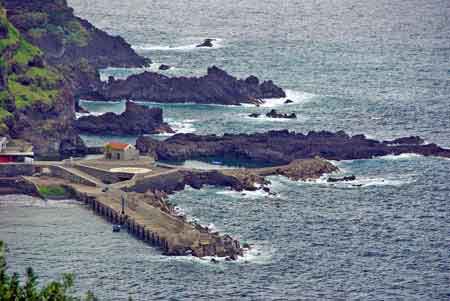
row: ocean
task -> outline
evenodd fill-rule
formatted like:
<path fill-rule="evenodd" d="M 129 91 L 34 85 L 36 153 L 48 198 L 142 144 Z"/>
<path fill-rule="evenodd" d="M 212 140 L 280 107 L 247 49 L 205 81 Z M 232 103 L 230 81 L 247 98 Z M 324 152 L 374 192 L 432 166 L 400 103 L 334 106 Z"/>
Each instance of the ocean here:
<path fill-rule="evenodd" d="M 323 179 L 310 182 L 294 182 L 281 177 L 271 177 L 271 189 L 278 194 L 273 196 L 258 192 L 239 193 L 220 188 L 187 189 L 169 197 L 189 217 L 254 245 L 254 249 L 237 262 L 215 264 L 195 258 L 171 258 L 123 233 L 111 233 L 111 226 L 75 202 L 45 202 L 22 196 L 0 197 L 0 238 L 9 244 L 8 262 L 11 270 L 23 272 L 27 265 L 34 266 L 43 281 L 53 279 L 64 272 L 75 272 L 76 288 L 83 291 L 92 290 L 103 300 L 126 300 L 130 295 L 135 300 L 276 300 L 357 299 L 448 300 L 450 295 L 450 187 L 448 183 L 450 160 L 409 155 L 362 160 L 335 162 L 344 174 L 356 174 L 358 186 L 326 183 Z M 283 105 L 283 99 L 269 100 L 263 107 L 146 103 L 152 107 L 163 107 L 165 119 L 179 132 L 203 134 L 250 133 L 282 128 L 305 133 L 311 130 L 342 130 L 379 139 L 416 135 L 445 147 L 450 147 L 450 2 L 442 0 L 418 1 L 359 1 L 347 0 L 331 1 L 295 0 L 273 1 L 220 1 L 68 0 L 77 14 L 112 34 L 123 36 L 139 53 L 152 59 L 154 63 L 149 69 L 156 70 L 161 63 L 175 67 L 163 73 L 175 76 L 199 76 L 206 73 L 207 66 L 216 65 L 241 78 L 253 74 L 262 79 L 271 79 L 285 89 L 293 104 Z M 94 114 L 110 111 L 122 112 L 125 102 L 101 103 L 82 101 L 82 105 Z M 297 115 L 295 121 L 247 117 L 252 112 L 266 112 L 272 108 Z M 88 145 L 97 145 L 112 139 L 133 143 L 136 137 L 83 136 Z M 108 68 L 101 71 L 104 78 L 111 75 L 121 78 L 144 70 Z M 216 38 L 215 47 L 208 49 L 195 48 L 206 38 Z"/>

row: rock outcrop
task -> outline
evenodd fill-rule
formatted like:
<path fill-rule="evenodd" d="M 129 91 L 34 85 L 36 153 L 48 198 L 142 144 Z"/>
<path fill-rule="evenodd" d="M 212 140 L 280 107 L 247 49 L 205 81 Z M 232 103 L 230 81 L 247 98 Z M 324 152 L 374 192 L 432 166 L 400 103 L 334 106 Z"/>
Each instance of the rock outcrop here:
<path fill-rule="evenodd" d="M 297 117 L 295 113 L 291 113 L 289 114 L 285 113 L 281 113 L 274 109 L 273 109 L 264 115 L 267 117 L 272 118 L 292 119 L 296 119 Z M 262 115 L 259 113 L 252 113 L 248 115 L 249 117 L 256 118 L 260 117 Z"/>
<path fill-rule="evenodd" d="M 401 142 L 411 142 L 408 140 L 397 139 L 394 144 L 367 138 L 363 135 L 351 136 L 342 131 L 334 133 L 325 131 L 319 132 L 312 131 L 305 135 L 301 133 L 290 132 L 286 130 L 270 131 L 265 133 L 245 134 L 226 134 L 222 136 L 211 135 L 203 136 L 192 134 L 178 134 L 163 141 L 156 141 L 149 137 L 139 137 L 136 144 L 139 150 L 144 153 L 151 153 L 161 160 L 178 161 L 193 159 L 210 158 L 214 157 L 231 158 L 239 160 L 274 165 L 287 164 L 297 159 L 313 158 L 317 156 L 332 160 L 341 160 L 364 159 L 392 154 L 397 155 L 405 153 L 414 153 L 426 156 L 433 156 L 450 157 L 450 150 L 442 148 L 434 144 L 406 144 Z"/>
<path fill-rule="evenodd" d="M 238 105 L 242 103 L 248 103 L 261 104 L 265 98 L 278 98 L 285 97 L 285 92 L 271 81 L 265 81 L 261 84 L 256 76 L 251 76 L 244 80 L 235 78 L 224 71 L 214 66 L 209 68 L 206 76 L 189 78 L 185 77 L 168 77 L 157 73 L 147 72 L 131 76 L 125 80 L 111 80 L 105 83 L 103 87 L 85 98 L 93 100 L 108 100 L 129 99 L 153 102 L 184 103 L 189 102 L 209 104 Z"/>
<path fill-rule="evenodd" d="M 127 100 L 125 111 L 119 115 L 111 112 L 98 116 L 84 116 L 75 121 L 75 126 L 80 133 L 115 135 L 137 135 L 146 134 L 169 133 L 173 133 L 173 131 L 168 124 L 163 121 L 163 113 L 161 108 L 149 108 Z"/>
<path fill-rule="evenodd" d="M 214 39 L 209 38 L 205 39 L 201 44 L 196 45 L 196 47 L 206 47 L 210 48 L 214 46 L 212 42 L 216 40 Z"/>

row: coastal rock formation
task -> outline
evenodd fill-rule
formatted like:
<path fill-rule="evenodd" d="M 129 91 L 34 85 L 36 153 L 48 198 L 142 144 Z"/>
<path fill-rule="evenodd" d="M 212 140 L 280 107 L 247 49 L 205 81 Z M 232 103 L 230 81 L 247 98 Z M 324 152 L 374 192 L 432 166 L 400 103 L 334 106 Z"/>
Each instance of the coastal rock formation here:
<path fill-rule="evenodd" d="M 338 171 L 338 168 L 331 163 L 320 158 L 315 158 L 311 159 L 296 160 L 288 164 L 279 166 L 263 168 L 247 169 L 234 169 L 212 170 L 207 171 L 184 169 L 177 170 L 155 177 L 142 178 L 136 181 L 133 186 L 127 188 L 124 190 L 142 193 L 149 191 L 156 191 L 170 194 L 182 190 L 187 186 L 197 189 L 201 189 L 205 186 L 210 186 L 227 187 L 236 191 L 255 191 L 261 189 L 267 192 L 271 192 L 268 186 L 271 182 L 265 178 L 268 176 L 275 175 L 281 175 L 289 178 L 293 180 L 310 180 L 319 178 L 325 174 Z"/>
<path fill-rule="evenodd" d="M 109 112 L 99 116 L 84 116 L 75 121 L 75 126 L 79 132 L 93 134 L 120 135 L 137 135 L 146 134 L 169 133 L 175 132 L 170 128 L 168 124 L 163 121 L 163 113 L 161 108 L 149 108 L 127 100 L 125 111 L 119 115 Z"/>
<path fill-rule="evenodd" d="M 200 44 L 195 47 L 207 47 L 209 48 L 214 46 L 212 42 L 216 40 L 214 39 L 208 38 L 204 40 L 203 43 Z"/>
<path fill-rule="evenodd" d="M 20 0 L 3 0 L 2 2 L 7 11 L 10 20 L 27 40 L 40 48 L 43 52 L 45 60 L 51 65 L 59 70 L 69 82 L 75 95 L 79 95 L 96 88 L 100 83 L 97 69 L 109 67 L 141 67 L 151 62 L 147 59 L 139 56 L 123 38 L 110 36 L 105 32 L 95 27 L 86 20 L 74 16 L 73 9 L 68 6 L 66 0 L 51 1 L 33 0 L 24 1 Z"/>
<path fill-rule="evenodd" d="M 397 155 L 405 153 L 414 153 L 426 156 L 433 156 L 450 157 L 450 150 L 442 148 L 434 144 L 409 144 L 410 140 L 395 140 L 396 144 L 369 139 L 362 135 L 351 136 L 342 131 L 334 133 L 325 131 L 319 132 L 312 131 L 305 135 L 301 133 L 290 132 L 286 130 L 270 131 L 265 133 L 245 134 L 226 134 L 222 136 L 211 135 L 201 136 L 193 134 L 178 134 L 163 141 L 155 141 L 149 137 L 139 137 L 136 144 L 139 150 L 144 153 L 151 153 L 161 160 L 178 161 L 215 157 L 230 158 L 264 164 L 287 164 L 297 159 L 313 158 L 319 156 L 326 159 L 337 160 L 365 159 L 392 154 Z"/>
<path fill-rule="evenodd" d="M 292 119 L 296 119 L 297 117 L 295 113 L 288 114 L 286 113 L 281 113 L 274 109 L 273 109 L 265 115 L 270 118 L 279 118 Z"/>
<path fill-rule="evenodd" d="M 158 69 L 164 71 L 164 70 L 168 70 L 171 69 L 171 66 L 165 64 L 161 64 Z"/>
<path fill-rule="evenodd" d="M 317 179 L 326 174 L 336 172 L 339 170 L 336 166 L 329 162 L 320 158 L 316 158 L 312 159 L 301 159 L 295 160 L 290 163 L 286 165 L 270 168 L 266 168 L 259 171 L 259 174 L 264 176 L 273 175 L 281 175 L 296 181 L 300 180 L 304 181 Z"/>
<path fill-rule="evenodd" d="M 102 88 L 85 97 L 86 99 L 97 100 L 106 100 L 129 99 L 143 101 L 158 102 L 181 103 L 190 102 L 210 104 L 238 105 L 242 103 L 251 103 L 258 104 L 262 103 L 264 98 L 278 98 L 285 97 L 285 92 L 271 81 L 265 81 L 261 84 L 256 76 L 251 76 L 244 80 L 236 78 L 214 66 L 207 69 L 207 75 L 200 77 L 169 77 L 156 73 L 150 72 L 146 72 L 128 77 L 126 80 L 112 80 L 104 84 Z"/>
<path fill-rule="evenodd" d="M 292 119 L 296 119 L 297 117 L 295 113 L 288 114 L 286 113 L 281 113 L 274 109 L 273 109 L 264 115 L 267 117 L 272 118 L 277 118 Z M 257 118 L 261 116 L 261 114 L 257 113 L 252 113 L 247 116 L 254 118 Z"/>

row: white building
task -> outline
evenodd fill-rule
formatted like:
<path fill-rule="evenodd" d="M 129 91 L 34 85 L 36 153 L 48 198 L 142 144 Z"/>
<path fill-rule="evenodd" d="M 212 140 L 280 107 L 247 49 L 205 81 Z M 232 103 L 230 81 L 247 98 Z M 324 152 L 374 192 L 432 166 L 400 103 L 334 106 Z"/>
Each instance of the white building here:
<path fill-rule="evenodd" d="M 8 142 L 7 138 L 5 137 L 0 137 L 0 152 L 4 151 Z"/>

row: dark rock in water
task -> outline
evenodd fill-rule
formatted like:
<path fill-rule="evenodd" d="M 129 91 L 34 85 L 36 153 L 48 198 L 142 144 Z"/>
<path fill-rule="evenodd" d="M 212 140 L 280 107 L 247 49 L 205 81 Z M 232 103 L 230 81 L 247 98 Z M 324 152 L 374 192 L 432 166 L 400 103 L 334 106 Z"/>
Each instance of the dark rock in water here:
<path fill-rule="evenodd" d="M 78 119 L 75 123 L 76 128 L 82 133 L 97 134 L 124 135 L 138 135 L 142 134 L 169 133 L 173 133 L 173 131 L 167 124 L 163 122 L 163 116 L 162 109 L 158 108 L 148 108 L 129 101 L 126 102 L 126 111 L 119 115 L 110 112 L 99 116 L 85 116 Z"/>
<path fill-rule="evenodd" d="M 144 101 L 171 103 L 180 103 L 191 102 L 209 104 L 237 105 L 244 103 L 260 104 L 264 98 L 278 98 L 285 97 L 285 92 L 271 81 L 265 81 L 259 85 L 259 81 L 256 77 L 251 76 L 244 80 L 235 78 L 217 67 L 213 66 L 208 68 L 207 75 L 200 77 L 169 77 L 153 72 L 146 72 L 128 77 L 126 80 L 114 80 L 104 83 L 103 87 L 88 95 L 84 95 L 84 99 L 97 100 L 106 100 L 129 99 Z"/>
<path fill-rule="evenodd" d="M 340 178 L 332 177 L 329 178 L 328 177 L 327 182 L 339 182 L 348 181 L 352 181 L 356 180 L 356 177 L 353 175 L 349 176 L 345 176 Z"/>
<path fill-rule="evenodd" d="M 211 263 L 218 264 L 219 262 L 217 259 L 213 258 L 211 259 Z"/>
<path fill-rule="evenodd" d="M 242 248 L 247 249 L 251 249 L 251 246 L 247 243 L 243 243 Z"/>
<path fill-rule="evenodd" d="M 411 145 L 420 145 L 424 143 L 425 142 L 421 137 L 417 136 L 412 136 L 408 137 L 405 137 L 396 139 L 389 141 L 385 141 L 386 144 L 396 145 L 397 144 L 402 145 L 400 144 Z"/>
<path fill-rule="evenodd" d="M 288 99 L 283 103 L 285 104 L 289 104 L 295 102 L 290 99 Z"/>
<path fill-rule="evenodd" d="M 197 47 L 212 47 L 214 46 L 212 42 L 216 40 L 214 39 L 213 39 L 207 38 L 209 39 L 206 39 L 203 41 L 204 42 L 196 46 Z"/>
<path fill-rule="evenodd" d="M 91 113 L 79 104 L 79 100 L 76 100 L 75 103 L 75 112 L 79 113 L 83 113 L 86 114 Z"/>
<path fill-rule="evenodd" d="M 171 66 L 163 64 L 162 63 L 159 67 L 159 70 L 167 70 L 171 69 Z"/>
<path fill-rule="evenodd" d="M 270 188 L 266 187 L 263 187 L 263 191 L 269 193 L 270 192 Z"/>
<path fill-rule="evenodd" d="M 297 117 L 295 113 L 288 114 L 282 113 L 280 113 L 274 109 L 273 109 L 265 115 L 268 117 L 273 118 L 279 118 L 292 119 L 296 119 Z"/>
<path fill-rule="evenodd" d="M 222 157 L 226 156 L 243 161 L 266 164 L 287 164 L 297 159 L 313 158 L 317 156 L 331 160 L 341 160 L 364 159 L 392 154 L 397 155 L 404 153 L 414 153 L 426 156 L 433 156 L 450 157 L 450 150 L 439 147 L 435 144 L 413 145 L 391 145 L 387 143 L 367 138 L 363 135 L 351 136 L 342 131 L 334 133 L 325 131 L 317 132 L 313 131 L 306 134 L 291 132 L 286 130 L 249 134 L 226 134 L 222 136 L 210 135 L 201 136 L 193 134 L 177 134 L 164 141 L 148 141 L 147 137 L 138 137 L 137 146 L 142 152 L 154 152 L 161 160 L 178 161 L 200 158 Z"/>
<path fill-rule="evenodd" d="M 257 113 L 252 113 L 248 115 L 249 117 L 256 118 L 260 117 L 261 114 Z"/>

